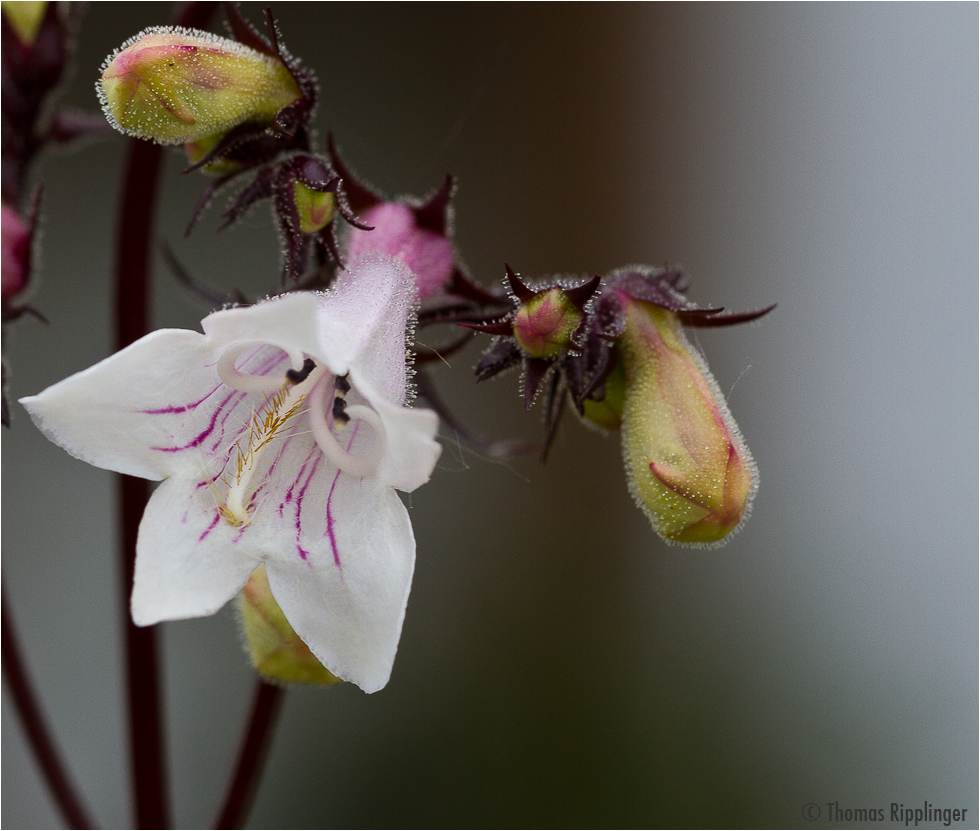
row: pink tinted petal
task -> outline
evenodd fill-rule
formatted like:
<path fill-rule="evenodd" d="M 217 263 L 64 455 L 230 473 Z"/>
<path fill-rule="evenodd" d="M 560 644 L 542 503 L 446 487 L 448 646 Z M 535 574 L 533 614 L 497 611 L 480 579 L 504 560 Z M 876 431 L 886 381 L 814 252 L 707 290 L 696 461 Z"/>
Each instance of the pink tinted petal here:
<path fill-rule="evenodd" d="M 409 315 L 418 304 L 410 270 L 400 261 L 376 255 L 372 255 L 353 264 L 351 271 L 342 273 L 334 287 L 323 297 L 320 333 L 323 353 L 329 358 L 331 371 L 339 375 L 345 374 L 356 364 L 364 377 L 382 394 L 394 403 L 404 403 L 407 378 L 405 329 Z"/>
<path fill-rule="evenodd" d="M 420 299 L 424 299 L 442 289 L 448 282 L 452 273 L 454 256 L 451 244 L 445 236 L 418 227 L 412 210 L 408 206 L 396 203 L 382 203 L 366 211 L 360 218 L 363 223 L 374 227 L 373 231 L 365 231 L 355 228 L 351 229 L 347 250 L 349 259 L 354 262 L 360 257 L 371 253 L 384 254 L 398 259 L 408 265 L 414 276 Z"/>

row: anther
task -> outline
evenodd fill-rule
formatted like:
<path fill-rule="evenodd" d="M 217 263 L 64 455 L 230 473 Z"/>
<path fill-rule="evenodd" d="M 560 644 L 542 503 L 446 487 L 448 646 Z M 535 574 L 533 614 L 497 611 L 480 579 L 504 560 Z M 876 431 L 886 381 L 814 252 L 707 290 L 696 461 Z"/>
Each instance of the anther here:
<path fill-rule="evenodd" d="M 349 422 L 350 418 L 346 412 L 346 400 L 340 397 L 336 397 L 333 402 L 332 411 L 332 415 L 335 422 L 345 425 Z"/>
<path fill-rule="evenodd" d="M 335 382 L 335 387 L 340 393 L 345 394 L 351 390 L 351 385 L 346 374 L 345 375 L 336 377 Z"/>
<path fill-rule="evenodd" d="M 315 362 L 310 358 L 305 358 L 302 368 L 300 370 L 290 369 L 286 372 L 286 378 L 288 382 L 295 385 L 301 383 L 306 380 L 316 367 Z"/>

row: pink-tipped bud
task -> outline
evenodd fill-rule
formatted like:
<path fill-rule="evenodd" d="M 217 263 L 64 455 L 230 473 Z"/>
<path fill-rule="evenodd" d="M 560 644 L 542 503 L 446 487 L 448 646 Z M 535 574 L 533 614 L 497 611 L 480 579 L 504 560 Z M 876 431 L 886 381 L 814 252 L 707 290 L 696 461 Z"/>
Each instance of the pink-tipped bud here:
<path fill-rule="evenodd" d="M 631 490 L 639 506 L 646 512 L 656 530 L 669 542 L 717 546 L 738 527 L 746 516 L 758 485 L 757 469 L 722 396 L 706 365 L 684 336 L 677 314 L 667 309 L 623 295 L 626 311 L 625 333 L 619 342 L 625 371 L 626 386 L 623 416 L 623 446 Z"/>
<path fill-rule="evenodd" d="M 26 286 L 29 277 L 31 232 L 29 228 L 15 211 L 3 203 L 2 208 L 2 299 L 5 304 L 22 292 Z"/>
<path fill-rule="evenodd" d="M 556 356 L 570 344 L 572 335 L 582 322 L 583 314 L 562 289 L 556 287 L 540 293 L 521 305 L 517 311 L 513 323 L 514 337 L 524 352 L 533 358 L 550 358 Z"/>
<path fill-rule="evenodd" d="M 392 202 L 383 202 L 369 208 L 357 216 L 360 222 L 374 228 L 370 232 L 355 228 L 350 229 L 347 248 L 347 258 L 352 262 L 367 253 L 381 253 L 400 259 L 409 267 L 415 276 L 421 301 L 443 289 L 450 279 L 454 266 L 454 255 L 451 243 L 446 236 L 419 226 L 415 212 L 409 206 Z"/>
<path fill-rule="evenodd" d="M 120 132 L 165 144 L 194 142 L 224 132 L 242 123 L 272 123 L 277 112 L 303 96 L 296 80 L 282 61 L 249 48 L 237 42 L 202 31 L 172 27 L 149 29 L 129 41 L 107 61 L 97 87 L 106 117 Z"/>
<path fill-rule="evenodd" d="M 295 633 L 272 594 L 264 565 L 260 566 L 252 575 L 242 591 L 239 601 L 239 609 L 247 646 L 253 666 L 261 675 L 273 681 L 293 683 L 334 684 L 340 680 L 321 665 L 304 642 Z"/>
<path fill-rule="evenodd" d="M 49 2 L 34 2 L 30 0 L 24 0 L 20 2 L 11 2 L 4 0 L 0 5 L 2 13 L 22 44 L 29 47 L 34 44 L 47 10 Z"/>

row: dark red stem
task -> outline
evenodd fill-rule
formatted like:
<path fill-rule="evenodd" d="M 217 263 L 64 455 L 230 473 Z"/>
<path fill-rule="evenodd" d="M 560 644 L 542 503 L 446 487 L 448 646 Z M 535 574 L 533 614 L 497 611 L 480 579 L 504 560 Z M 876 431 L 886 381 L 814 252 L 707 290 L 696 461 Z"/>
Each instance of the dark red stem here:
<path fill-rule="evenodd" d="M 135 826 L 140 829 L 169 827 L 169 813 L 166 794 L 166 769 L 155 628 L 136 627 L 129 612 L 129 599 L 133 583 L 138 527 L 149 496 L 148 481 L 120 474 L 117 479 L 120 508 L 120 550 L 122 581 L 121 587 L 124 618 L 126 622 L 125 643 L 129 726 L 135 817 Z M 130 147 L 119 214 L 115 295 L 116 349 L 123 349 L 147 333 L 149 313 L 149 275 L 151 240 L 162 147 L 134 139 Z"/>
<path fill-rule="evenodd" d="M 272 730 L 276 723 L 285 692 L 280 688 L 260 680 L 256 686 L 256 691 L 247 731 L 241 747 L 236 767 L 221 810 L 215 825 L 215 829 L 233 829 L 241 827 L 250 809 L 266 759 Z"/>
<path fill-rule="evenodd" d="M 122 580 L 121 591 L 124 617 L 126 621 L 125 646 L 131 765 L 134 793 L 135 824 L 137 828 L 166 828 L 170 826 L 167 796 L 163 725 L 155 629 L 136 627 L 129 612 L 129 600 L 134 574 L 138 528 L 150 491 L 148 482 L 121 474 L 117 479 L 120 504 L 120 553 Z M 123 349 L 146 334 L 149 328 L 150 266 L 157 190 L 161 169 L 162 147 L 135 139 L 131 144 L 119 206 L 115 294 L 116 348 Z M 186 3 L 178 6 L 173 21 L 181 26 L 206 27 L 216 3 Z"/>
<path fill-rule="evenodd" d="M 3 672 L 32 750 L 66 824 L 72 829 L 89 829 L 95 827 L 85 811 L 49 734 L 39 705 L 34 694 L 9 612 L 9 604 L 4 590 L 0 607 L 2 638 L 2 662 Z"/>

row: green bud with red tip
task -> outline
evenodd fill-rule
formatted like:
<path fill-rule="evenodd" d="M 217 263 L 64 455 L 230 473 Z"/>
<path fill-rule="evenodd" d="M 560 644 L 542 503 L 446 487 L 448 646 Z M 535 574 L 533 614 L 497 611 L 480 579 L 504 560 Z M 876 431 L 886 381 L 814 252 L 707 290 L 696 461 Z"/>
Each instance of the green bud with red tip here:
<path fill-rule="evenodd" d="M 702 359 L 686 339 L 677 313 L 661 306 L 625 296 L 625 330 L 618 344 L 625 372 L 625 400 L 623 410 L 623 448 L 631 491 L 657 531 L 669 542 L 710 546 L 720 545 L 745 520 L 758 485 L 757 469 L 717 385 Z"/>
<path fill-rule="evenodd" d="M 513 334 L 518 344 L 525 353 L 534 358 L 551 358 L 556 356 L 570 345 L 572 336 L 582 322 L 583 314 L 561 288 L 556 287 L 538 293 L 518 308 L 513 321 Z"/>
<path fill-rule="evenodd" d="M 277 113 L 303 96 L 295 77 L 279 57 L 259 52 L 240 43 L 205 32 L 177 27 L 150 28 L 129 41 L 108 59 L 97 87 L 107 118 L 120 132 L 165 144 L 195 142 L 227 131 L 243 123 L 273 124 Z"/>
<path fill-rule="evenodd" d="M 272 594 L 264 564 L 255 571 L 243 589 L 239 599 L 239 609 L 247 647 L 253 666 L 261 675 L 273 681 L 293 683 L 334 684 L 341 681 L 321 664 L 292 628 Z"/>

